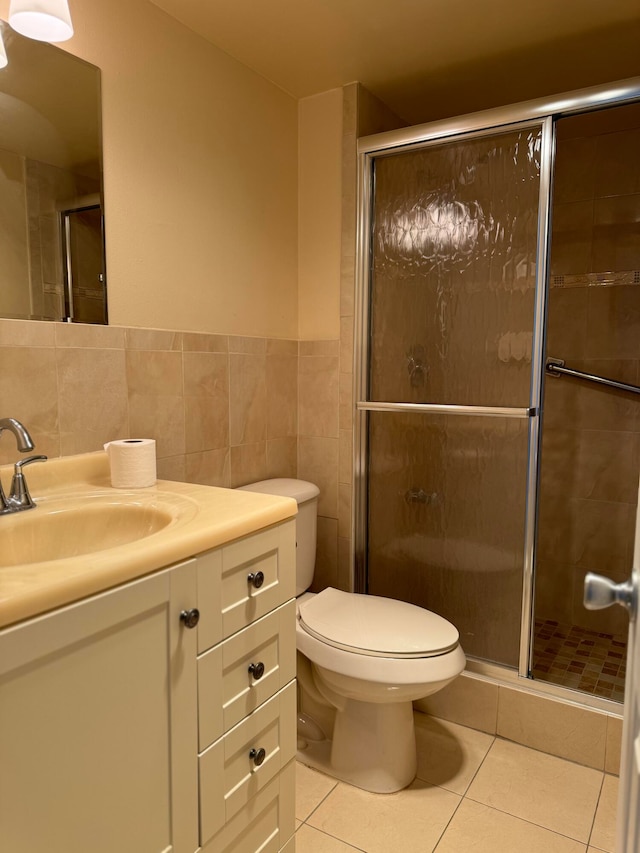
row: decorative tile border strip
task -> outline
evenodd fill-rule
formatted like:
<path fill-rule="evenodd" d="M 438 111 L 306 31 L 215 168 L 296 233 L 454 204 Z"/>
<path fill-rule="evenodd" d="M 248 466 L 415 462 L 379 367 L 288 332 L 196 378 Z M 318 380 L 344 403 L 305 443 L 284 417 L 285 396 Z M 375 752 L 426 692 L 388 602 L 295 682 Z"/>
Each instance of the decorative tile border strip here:
<path fill-rule="evenodd" d="M 599 273 L 589 273 L 577 275 L 551 275 L 551 286 L 564 288 L 581 287 L 607 287 L 625 285 L 640 285 L 640 270 L 632 270 L 628 271 L 605 272 Z"/>

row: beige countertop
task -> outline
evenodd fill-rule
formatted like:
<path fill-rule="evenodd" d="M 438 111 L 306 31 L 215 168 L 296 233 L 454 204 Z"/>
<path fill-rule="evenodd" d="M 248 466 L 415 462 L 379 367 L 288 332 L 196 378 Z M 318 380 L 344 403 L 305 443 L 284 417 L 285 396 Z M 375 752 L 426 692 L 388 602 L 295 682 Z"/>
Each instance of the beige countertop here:
<path fill-rule="evenodd" d="M 296 500 L 243 491 L 161 480 L 153 487 L 133 490 L 111 488 L 107 453 L 97 452 L 36 463 L 24 470 L 32 496 L 39 508 L 0 517 L 0 628 L 153 572 L 295 516 L 297 511 Z M 73 554 L 73 533 L 65 545 L 67 557 L 16 563 L 12 557 L 12 547 L 19 538 L 24 546 L 24 537 L 42 536 L 44 516 L 92 506 L 124 503 L 140 514 L 161 511 L 165 527 L 140 539 L 89 553 Z M 12 466 L 5 466 L 0 472 L 7 493 L 12 471 Z M 33 554 L 46 550 L 46 543 L 33 542 Z M 87 530 L 78 531 L 77 539 L 86 538 Z M 109 532 L 105 527 L 103 535 L 108 539 Z"/>

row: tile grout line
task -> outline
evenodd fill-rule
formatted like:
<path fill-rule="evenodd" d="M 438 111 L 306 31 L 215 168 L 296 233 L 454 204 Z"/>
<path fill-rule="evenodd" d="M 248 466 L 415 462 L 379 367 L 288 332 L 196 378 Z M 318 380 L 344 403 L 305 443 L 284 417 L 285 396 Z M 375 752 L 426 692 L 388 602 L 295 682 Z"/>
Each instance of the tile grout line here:
<path fill-rule="evenodd" d="M 603 777 L 601 783 L 599 792 L 595 807 L 590 829 L 588 837 L 588 841 L 587 846 L 590 846 L 590 841 L 592 836 L 598 810 L 599 805 L 602 798 L 603 791 L 605 778 L 605 774 L 603 772 Z"/>
<path fill-rule="evenodd" d="M 589 841 L 584 842 L 540 824 L 509 812 L 495 806 L 476 800 L 468 795 L 470 788 L 485 762 L 497 740 L 501 738 L 496 734 L 492 743 L 468 785 L 455 811 L 438 841 L 438 845 L 434 849 L 434 853 L 442 840 L 445 833 L 460 805 L 466 799 L 479 805 L 489 808 L 506 815 L 559 836 L 586 845 L 585 850 L 589 845 Z M 597 810 L 604 782 L 604 771 L 598 771 L 603 773 L 599 796 L 594 813 L 592 825 L 587 838 L 590 839 L 593 829 L 593 824 Z M 567 759 L 560 759 L 565 760 L 570 761 Z M 583 765 L 577 765 L 582 767 Z"/>
<path fill-rule="evenodd" d="M 491 743 L 478 767 L 467 785 L 462 795 L 459 795 L 460 799 L 450 818 L 439 837 L 433 849 L 432 853 L 436 853 L 438 847 L 442 841 L 446 833 L 462 803 L 466 799 L 467 793 L 470 787 L 487 758 L 496 740 L 495 734 Z"/>
<path fill-rule="evenodd" d="M 303 824 L 306 824 L 309 819 L 317 810 L 337 787 L 341 783 L 337 779 L 332 787 L 321 799 L 311 811 L 303 821 Z M 321 772 L 299 762 L 300 765 L 317 773 L 321 773 Z M 328 779 L 332 778 L 326 774 L 322 774 Z"/>
<path fill-rule="evenodd" d="M 584 841 L 568 835 L 538 823 L 500 808 L 472 798 L 465 796 L 465 798 L 472 802 L 513 818 L 529 825 L 537 827 L 550 833 L 588 847 L 589 845 L 588 841 Z"/>
<path fill-rule="evenodd" d="M 559 760 L 583 769 L 590 770 L 619 778 L 619 774 L 613 773 L 609 773 L 602 767 L 597 767 L 580 762 L 575 759 L 558 755 L 557 753 L 547 752 L 543 749 L 525 744 L 520 741 L 514 740 L 503 735 L 496 735 L 495 738 L 506 743 L 539 753 L 542 755 Z"/>
<path fill-rule="evenodd" d="M 337 841 L 348 846 L 354 850 L 359 851 L 359 853 L 370 853 L 366 849 L 357 846 L 343 839 L 324 830 L 318 828 L 306 823 L 306 820 L 296 831 L 295 835 L 299 829 L 303 826 L 307 826 L 311 829 Z"/>
<path fill-rule="evenodd" d="M 461 805 L 465 798 L 464 796 L 460 796 L 459 801 L 450 817 L 437 840 L 435 845 L 432 849 L 431 853 L 436 853 L 438 847 L 442 841 L 448 829 Z"/>
<path fill-rule="evenodd" d="M 493 736 L 493 740 L 474 774 L 466 787 L 463 795 L 463 799 L 467 797 L 468 792 L 475 779 L 483 766 L 495 744 L 498 739 L 497 734 Z"/>
<path fill-rule="evenodd" d="M 307 825 L 309 828 L 319 832 L 340 842 L 346 844 L 363 853 L 368 853 L 364 848 L 356 847 L 345 840 L 326 831 L 312 825 L 308 823 L 308 821 L 329 796 L 333 793 L 340 784 L 349 784 L 347 783 L 343 783 L 339 780 L 337 780 L 331 789 L 318 803 L 309 814 L 306 819 L 302 822 L 301 826 Z M 354 788 L 358 786 L 350 786 Z M 306 767 L 308 765 L 301 765 Z"/>

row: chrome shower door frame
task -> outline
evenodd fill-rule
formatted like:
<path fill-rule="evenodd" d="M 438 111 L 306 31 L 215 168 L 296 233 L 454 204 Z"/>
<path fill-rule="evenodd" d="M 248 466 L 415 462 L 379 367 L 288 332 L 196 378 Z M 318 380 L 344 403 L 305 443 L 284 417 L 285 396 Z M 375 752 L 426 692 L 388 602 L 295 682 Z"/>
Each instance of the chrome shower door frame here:
<path fill-rule="evenodd" d="M 354 384 L 355 399 L 352 534 L 354 546 L 353 583 L 354 591 L 365 592 L 367 585 L 367 506 L 368 412 L 373 411 L 399 411 L 529 418 L 529 431 L 524 540 L 521 627 L 518 675 L 528 679 L 531 667 L 535 556 L 541 435 L 541 413 L 544 385 L 544 368 L 553 167 L 555 148 L 555 121 L 558 117 L 620 104 L 640 99 L 640 77 L 621 82 L 538 100 L 363 138 L 358 143 L 358 211 L 356 237 L 356 272 Z M 506 408 L 426 404 L 382 403 L 368 399 L 371 257 L 371 236 L 374 190 L 373 162 L 377 158 L 448 142 L 469 140 L 534 127 L 542 128 L 531 383 L 529 408 Z"/>

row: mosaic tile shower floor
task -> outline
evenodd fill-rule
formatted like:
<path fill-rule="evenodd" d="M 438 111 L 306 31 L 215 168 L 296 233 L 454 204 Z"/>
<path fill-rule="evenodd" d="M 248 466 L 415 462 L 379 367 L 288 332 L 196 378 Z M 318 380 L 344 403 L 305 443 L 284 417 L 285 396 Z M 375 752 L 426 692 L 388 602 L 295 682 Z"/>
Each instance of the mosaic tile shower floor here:
<path fill-rule="evenodd" d="M 627 636 L 600 633 L 576 626 L 566 626 L 554 621 L 535 620 L 533 676 L 539 679 L 572 689 L 578 689 L 606 699 L 622 702 L 624 698 L 624 684 L 626 667 Z"/>

